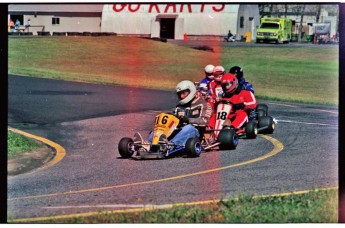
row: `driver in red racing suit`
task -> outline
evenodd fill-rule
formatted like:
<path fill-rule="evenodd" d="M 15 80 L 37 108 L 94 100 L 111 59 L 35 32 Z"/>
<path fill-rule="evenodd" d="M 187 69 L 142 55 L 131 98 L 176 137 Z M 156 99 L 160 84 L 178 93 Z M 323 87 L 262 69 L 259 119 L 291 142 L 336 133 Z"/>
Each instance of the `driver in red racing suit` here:
<path fill-rule="evenodd" d="M 257 104 L 256 98 L 252 92 L 248 90 L 242 90 L 235 75 L 227 73 L 223 75 L 221 83 L 223 91 L 223 96 L 222 100 L 228 100 L 232 104 L 232 108 L 231 108 L 229 120 L 231 120 L 230 127 L 236 129 L 240 129 L 248 120 L 248 115 L 246 111 L 256 108 Z"/>

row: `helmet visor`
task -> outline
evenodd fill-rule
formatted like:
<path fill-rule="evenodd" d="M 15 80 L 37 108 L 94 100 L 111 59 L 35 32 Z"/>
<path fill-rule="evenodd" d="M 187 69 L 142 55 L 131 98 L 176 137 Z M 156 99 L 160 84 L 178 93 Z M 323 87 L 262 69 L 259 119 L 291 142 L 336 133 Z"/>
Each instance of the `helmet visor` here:
<path fill-rule="evenodd" d="M 181 100 L 185 98 L 190 94 L 190 90 L 189 89 L 185 89 L 185 90 L 178 91 L 177 94 L 179 100 Z"/>
<path fill-rule="evenodd" d="M 215 78 L 214 77 L 213 73 L 211 73 L 205 72 L 207 78 L 211 79 Z"/>
<path fill-rule="evenodd" d="M 221 73 L 215 73 L 214 76 L 214 80 L 218 81 L 219 83 L 221 81 L 223 74 Z"/>
<path fill-rule="evenodd" d="M 224 82 L 226 83 L 222 83 L 221 87 L 222 85 L 222 90 L 225 92 L 230 92 L 232 89 L 234 83 L 232 82 Z"/>

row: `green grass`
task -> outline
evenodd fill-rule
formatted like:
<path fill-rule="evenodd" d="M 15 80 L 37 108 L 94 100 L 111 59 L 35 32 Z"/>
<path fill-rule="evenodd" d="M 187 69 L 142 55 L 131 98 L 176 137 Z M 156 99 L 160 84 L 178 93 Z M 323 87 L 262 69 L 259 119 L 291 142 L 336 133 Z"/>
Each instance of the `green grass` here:
<path fill-rule="evenodd" d="M 11 158 L 25 152 L 29 152 L 37 149 L 43 146 L 42 145 L 42 144 L 34 140 L 21 135 L 13 132 L 12 131 L 8 131 L 8 136 L 7 140 L 8 146 L 8 158 Z"/>
<path fill-rule="evenodd" d="M 338 72 L 339 65 L 338 60 L 338 48 L 319 48 L 318 46 L 305 48 L 273 47 L 223 47 L 219 46 L 213 47 L 215 52 L 201 51 L 186 47 L 144 39 L 128 37 L 40 37 L 23 39 L 9 38 L 9 73 L 63 80 L 78 81 L 105 84 L 114 84 L 168 90 L 172 90 L 179 81 L 187 79 L 194 81 L 200 81 L 203 77 L 203 67 L 209 63 L 216 64 L 222 64 L 227 70 L 234 65 L 240 65 L 244 70 L 246 78 L 254 85 L 255 93 L 258 98 L 275 100 L 334 105 L 338 105 L 338 83 L 339 79 Z"/>
<path fill-rule="evenodd" d="M 337 223 L 338 219 L 338 190 L 332 189 L 326 190 L 317 190 L 303 194 L 284 196 L 260 197 L 248 196 L 242 195 L 215 203 L 207 204 L 200 206 L 177 206 L 170 209 L 149 210 L 140 212 L 122 213 L 100 212 L 96 215 L 84 217 L 77 217 L 70 219 L 54 219 L 42 221 L 45 223 L 247 223 Z"/>

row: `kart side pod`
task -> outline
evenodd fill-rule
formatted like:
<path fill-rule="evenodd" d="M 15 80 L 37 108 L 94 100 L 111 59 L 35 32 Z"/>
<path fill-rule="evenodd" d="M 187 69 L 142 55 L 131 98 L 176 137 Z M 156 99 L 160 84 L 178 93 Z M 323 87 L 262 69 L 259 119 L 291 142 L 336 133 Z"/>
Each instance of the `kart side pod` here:
<path fill-rule="evenodd" d="M 178 125 L 180 120 L 175 116 L 171 114 L 165 113 L 161 113 L 157 115 L 156 114 L 153 132 L 153 135 L 152 144 L 155 145 L 159 143 L 160 136 L 163 134 L 168 138 L 171 135 Z"/>

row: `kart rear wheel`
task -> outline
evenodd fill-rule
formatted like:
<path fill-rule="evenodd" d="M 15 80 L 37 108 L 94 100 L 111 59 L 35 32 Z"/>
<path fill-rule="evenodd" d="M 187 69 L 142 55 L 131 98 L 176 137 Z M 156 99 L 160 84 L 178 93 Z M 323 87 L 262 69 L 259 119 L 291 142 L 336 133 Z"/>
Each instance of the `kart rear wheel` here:
<path fill-rule="evenodd" d="M 263 117 L 266 116 L 266 112 L 262 109 L 258 109 L 257 112 L 257 118 Z"/>
<path fill-rule="evenodd" d="M 185 145 L 185 149 L 189 157 L 196 157 L 200 156 L 202 148 L 201 145 L 199 138 L 192 138 L 188 139 Z"/>
<path fill-rule="evenodd" d="M 121 139 L 118 145 L 118 150 L 122 158 L 128 158 L 132 157 L 133 153 L 132 148 L 130 147 L 132 147 L 134 143 L 133 139 L 126 137 L 125 137 Z"/>
<path fill-rule="evenodd" d="M 251 139 L 255 139 L 258 133 L 258 130 L 256 121 L 249 121 L 246 125 L 245 129 L 246 137 L 246 138 Z"/>
<path fill-rule="evenodd" d="M 234 129 L 222 129 L 219 133 L 217 140 L 220 143 L 219 148 L 222 150 L 227 150 L 236 149 L 236 148 L 238 144 L 238 136 L 235 131 Z"/>
<path fill-rule="evenodd" d="M 258 104 L 256 109 L 259 114 L 261 112 L 258 110 L 263 110 L 264 112 L 264 116 L 268 116 L 268 106 L 265 104 Z M 261 116 L 259 115 L 258 115 L 259 117 Z"/>
<path fill-rule="evenodd" d="M 272 117 L 270 116 L 266 116 L 259 118 L 258 122 L 258 126 L 259 130 L 261 128 L 267 128 L 261 131 L 262 133 L 271 134 L 274 132 L 275 128 L 275 122 L 274 122 Z"/>

